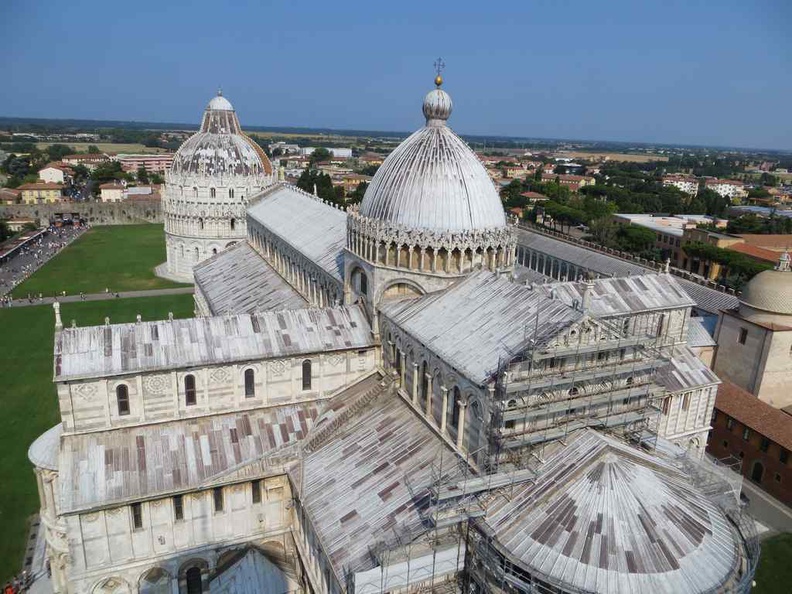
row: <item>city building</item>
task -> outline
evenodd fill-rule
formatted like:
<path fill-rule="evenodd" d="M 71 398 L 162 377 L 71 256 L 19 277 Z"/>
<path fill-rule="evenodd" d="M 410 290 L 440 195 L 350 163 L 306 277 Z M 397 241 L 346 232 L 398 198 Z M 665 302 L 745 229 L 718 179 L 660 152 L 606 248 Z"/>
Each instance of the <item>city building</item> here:
<path fill-rule="evenodd" d="M 742 474 L 771 495 L 788 506 L 792 506 L 792 462 L 789 455 L 792 450 L 792 414 L 771 406 L 727 380 L 723 380 L 717 396 L 707 451 L 717 458 L 739 461 Z"/>
<path fill-rule="evenodd" d="M 200 130 L 188 139 L 171 158 L 173 164 L 166 173 L 162 203 L 165 226 L 167 261 L 157 269 L 158 274 L 184 282 L 191 282 L 193 266 L 246 237 L 246 205 L 253 196 L 275 181 L 275 174 L 269 160 L 261 147 L 242 132 L 236 112 L 230 102 L 218 92 L 205 109 Z"/>
<path fill-rule="evenodd" d="M 63 186 L 57 183 L 43 182 L 35 182 L 21 185 L 17 188 L 21 193 L 22 204 L 33 204 L 54 203 L 62 200 L 62 194 Z"/>
<path fill-rule="evenodd" d="M 681 191 L 691 196 L 696 196 L 699 188 L 699 182 L 697 178 L 691 176 L 679 175 L 665 175 L 662 179 L 663 186 L 672 186 L 677 188 Z"/>
<path fill-rule="evenodd" d="M 60 184 L 69 183 L 75 172 L 69 167 L 61 163 L 49 163 L 38 172 L 39 179 L 44 182 Z"/>
<path fill-rule="evenodd" d="M 361 183 L 369 183 L 373 177 L 364 175 L 351 173 L 343 176 L 342 179 L 343 186 L 346 193 L 354 192 Z"/>
<path fill-rule="evenodd" d="M 716 332 L 718 348 L 713 369 L 721 377 L 728 380 L 772 406 L 778 408 L 792 407 L 792 392 L 789 388 L 789 379 L 792 375 L 792 273 L 789 253 L 780 255 L 776 269 L 761 272 L 748 282 L 740 297 L 739 309 L 724 312 Z"/>
<path fill-rule="evenodd" d="M 2 187 L 4 188 L 0 188 L 0 204 L 7 205 L 11 205 L 19 203 L 21 198 L 21 191 L 16 189 L 8 188 Z"/>
<path fill-rule="evenodd" d="M 64 156 L 61 160 L 64 164 L 72 166 L 81 165 L 92 171 L 98 166 L 110 160 L 108 155 L 101 153 L 93 153 L 89 154 L 77 154 Z"/>
<path fill-rule="evenodd" d="M 551 172 L 551 173 L 542 173 L 542 182 L 546 183 L 551 182 L 558 182 L 561 186 L 568 187 L 573 192 L 578 192 L 582 187 L 595 184 L 595 180 L 593 177 L 565 174 L 556 174 Z M 550 169 L 554 169 L 554 165 L 551 165 Z"/>
<path fill-rule="evenodd" d="M 54 371 L 62 420 L 29 448 L 43 505 L 41 511 L 55 592 L 237 592 L 351 593 L 443 591 L 608 592 L 722 592 L 750 592 L 759 543 L 738 502 L 740 480 L 702 456 L 718 379 L 686 346 L 693 300 L 673 277 L 662 272 L 627 277 L 530 284 L 515 279 L 516 235 L 487 172 L 466 144 L 447 125 L 453 106 L 439 75 L 423 103 L 425 124 L 391 153 L 374 176 L 359 207 L 343 210 L 284 183 L 272 184 L 249 198 L 245 238 L 194 267 L 197 318 L 64 328 L 56 303 Z M 214 99 L 203 118 L 237 122 L 230 106 Z"/>
<path fill-rule="evenodd" d="M 736 198 L 743 198 L 747 196 L 747 192 L 745 188 L 745 183 L 733 180 L 723 180 L 715 178 L 708 178 L 704 180 L 706 188 L 714 191 L 723 197 Z"/>
<path fill-rule="evenodd" d="M 125 197 L 126 186 L 116 182 L 112 182 L 99 185 L 100 191 L 100 200 L 103 202 L 121 202 Z"/>
<path fill-rule="evenodd" d="M 114 157 L 121 165 L 123 171 L 127 172 L 136 173 L 140 167 L 144 167 L 148 173 L 154 173 L 163 174 L 171 168 L 173 164 L 175 156 L 171 153 L 165 154 L 119 154 Z"/>

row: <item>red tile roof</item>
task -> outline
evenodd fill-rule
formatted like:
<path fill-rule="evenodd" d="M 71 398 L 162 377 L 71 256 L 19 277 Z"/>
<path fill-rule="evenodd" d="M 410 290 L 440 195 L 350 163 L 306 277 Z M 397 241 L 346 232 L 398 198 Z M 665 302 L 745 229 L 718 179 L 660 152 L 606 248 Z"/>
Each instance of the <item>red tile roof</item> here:
<path fill-rule="evenodd" d="M 29 183 L 21 185 L 17 188 L 20 190 L 31 190 L 52 189 L 56 189 L 60 190 L 63 188 L 62 184 L 47 182 L 38 182 L 34 183 Z"/>
<path fill-rule="evenodd" d="M 726 247 L 726 249 L 744 254 L 754 258 L 766 261 L 770 263 L 777 263 L 780 254 L 777 252 L 745 243 L 737 243 Z"/>
<path fill-rule="evenodd" d="M 716 399 L 715 408 L 724 413 L 790 451 L 792 451 L 792 416 L 760 400 L 755 396 L 725 379 L 719 387 Z"/>

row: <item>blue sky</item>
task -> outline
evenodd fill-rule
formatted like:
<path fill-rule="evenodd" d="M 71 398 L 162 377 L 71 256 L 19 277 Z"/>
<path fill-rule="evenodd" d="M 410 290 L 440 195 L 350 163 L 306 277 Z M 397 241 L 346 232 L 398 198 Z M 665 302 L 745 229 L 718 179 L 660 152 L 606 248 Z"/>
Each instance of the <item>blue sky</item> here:
<path fill-rule="evenodd" d="M 97 1 L 2 0 L 0 8 L 0 115 L 11 116 L 197 122 L 207 101 L 221 85 L 245 124 L 409 131 L 423 124 L 419 104 L 432 85 L 434 59 L 441 55 L 447 63 L 445 87 L 456 103 L 451 124 L 459 133 L 741 146 L 792 150 L 792 3 L 788 0 L 617 0 L 606 2 L 561 0 L 439 1 L 233 2 L 172 0 L 120 2 Z"/>

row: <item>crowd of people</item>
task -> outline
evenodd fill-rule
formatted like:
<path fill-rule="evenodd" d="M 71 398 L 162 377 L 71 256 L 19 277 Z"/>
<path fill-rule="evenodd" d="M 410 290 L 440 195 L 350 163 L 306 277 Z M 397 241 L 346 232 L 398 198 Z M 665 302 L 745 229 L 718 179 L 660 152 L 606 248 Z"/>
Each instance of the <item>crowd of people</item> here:
<path fill-rule="evenodd" d="M 28 571 L 24 570 L 21 574 L 5 584 L 2 590 L 2 594 L 18 594 L 22 592 L 26 592 L 31 586 L 33 581 Z"/>
<path fill-rule="evenodd" d="M 20 248 L 4 262 L 0 266 L 0 295 L 9 295 L 13 289 L 25 280 L 33 273 L 89 228 L 85 225 L 67 225 L 58 227 L 50 225 L 44 233 Z M 2 306 L 10 305 L 10 301 L 3 299 Z M 28 295 L 29 300 L 35 297 Z"/>

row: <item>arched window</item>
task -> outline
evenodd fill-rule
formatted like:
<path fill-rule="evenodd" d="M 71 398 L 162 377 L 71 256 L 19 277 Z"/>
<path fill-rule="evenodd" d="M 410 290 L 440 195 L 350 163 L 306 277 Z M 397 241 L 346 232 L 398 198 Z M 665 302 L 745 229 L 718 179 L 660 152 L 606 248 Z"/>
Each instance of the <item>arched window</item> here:
<path fill-rule="evenodd" d="M 197 400 L 195 377 L 192 375 L 186 375 L 184 379 L 185 401 L 186 406 L 191 406 L 196 404 Z"/>
<path fill-rule="evenodd" d="M 201 230 L 205 229 L 204 228 L 204 219 L 201 217 L 199 217 L 199 225 Z"/>
<path fill-rule="evenodd" d="M 212 254 L 215 255 L 217 254 L 217 248 L 213 248 L 212 250 Z"/>
<path fill-rule="evenodd" d="M 461 394 L 458 386 L 455 386 L 453 390 L 452 405 L 451 424 L 455 432 L 457 428 L 459 420 L 461 401 Z"/>
<path fill-rule="evenodd" d="M 634 382 L 634 378 L 632 377 L 628 377 L 626 380 L 626 385 L 628 386 L 632 386 Z"/>
<path fill-rule="evenodd" d="M 230 228 L 232 231 L 235 230 L 235 220 L 236 219 L 232 218 L 230 220 Z"/>
<path fill-rule="evenodd" d="M 197 187 L 193 187 L 194 197 L 198 198 L 198 189 Z"/>
<path fill-rule="evenodd" d="M 665 314 L 661 313 L 659 316 L 657 326 L 657 337 L 661 337 L 663 335 L 663 331 L 665 318 Z"/>
<path fill-rule="evenodd" d="M 216 189 L 214 188 L 210 188 L 210 196 L 211 198 L 215 198 L 216 196 Z"/>
<path fill-rule="evenodd" d="M 570 396 L 575 396 L 579 394 L 579 390 L 577 387 L 573 387 L 569 389 L 568 394 Z"/>
<path fill-rule="evenodd" d="M 185 576 L 186 580 L 187 594 L 202 594 L 202 577 L 200 568 L 196 567 L 192 567 L 187 571 Z"/>
<path fill-rule="evenodd" d="M 128 387 L 122 384 L 116 387 L 116 392 L 118 411 L 119 416 L 124 416 L 130 414 Z"/>
<path fill-rule="evenodd" d="M 368 294 L 368 281 L 367 277 L 365 273 L 361 273 L 359 277 L 360 288 L 360 292 L 363 296 Z"/>
<path fill-rule="evenodd" d="M 194 260 L 197 261 L 199 260 L 199 249 L 200 248 L 196 247 L 194 249 Z"/>
<path fill-rule="evenodd" d="M 254 369 L 248 369 L 244 373 L 245 398 L 256 396 L 255 395 Z"/>
<path fill-rule="evenodd" d="M 230 188 L 229 188 L 228 192 L 229 198 L 234 198 L 234 189 Z"/>
<path fill-rule="evenodd" d="M 427 365 L 425 361 L 423 361 L 421 369 L 421 375 L 420 379 L 421 383 L 421 401 L 422 409 L 427 400 L 428 390 L 428 381 Z"/>
<path fill-rule="evenodd" d="M 305 359 L 302 364 L 302 390 L 311 390 L 312 370 L 311 360 Z"/>

